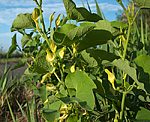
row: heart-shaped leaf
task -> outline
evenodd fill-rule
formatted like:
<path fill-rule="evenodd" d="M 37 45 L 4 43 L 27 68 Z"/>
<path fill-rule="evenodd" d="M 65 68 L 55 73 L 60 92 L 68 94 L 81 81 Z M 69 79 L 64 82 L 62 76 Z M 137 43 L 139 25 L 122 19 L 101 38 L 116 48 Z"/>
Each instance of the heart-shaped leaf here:
<path fill-rule="evenodd" d="M 85 72 L 77 70 L 78 71 L 76 71 L 73 73 L 68 74 L 65 80 L 65 85 L 66 83 L 67 88 L 74 88 L 76 91 L 76 97 L 82 101 L 87 103 L 88 106 L 92 109 L 94 108 L 95 102 L 93 91 L 94 88 L 96 88 L 96 86 L 92 80 Z"/>

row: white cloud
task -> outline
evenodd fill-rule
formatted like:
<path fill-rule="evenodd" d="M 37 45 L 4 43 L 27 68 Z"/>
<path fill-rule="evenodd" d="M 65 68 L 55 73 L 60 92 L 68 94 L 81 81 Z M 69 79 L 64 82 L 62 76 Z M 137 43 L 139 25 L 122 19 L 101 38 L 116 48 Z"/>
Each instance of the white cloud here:
<path fill-rule="evenodd" d="M 2 11 L 0 11 L 0 18 L 1 16 L 0 20 L 0 24 L 1 24 L 9 25 L 9 27 L 15 18 L 19 13 L 23 13 L 32 12 L 33 10 L 33 8 L 14 8 L 16 9 L 12 8 L 8 8 Z"/>
<path fill-rule="evenodd" d="M 1 0 L 0 2 L 1 6 L 12 6 L 10 7 L 17 6 L 28 6 L 35 5 L 35 3 L 31 0 Z"/>
<path fill-rule="evenodd" d="M 114 11 L 115 12 L 119 10 L 122 10 L 122 7 L 118 5 L 111 4 L 107 3 L 100 3 L 99 5 L 102 11 Z M 92 4 L 89 6 L 94 7 L 95 7 L 95 4 Z"/>
<path fill-rule="evenodd" d="M 17 14 L 21 13 L 25 13 L 27 12 L 31 13 L 32 12 L 35 5 L 35 3 L 31 0 L 22 0 L 22 2 L 17 2 L 21 0 L 12 0 L 14 1 L 8 0 L 2 0 L 4 1 L 0 1 L 0 5 L 3 6 L 1 5 L 7 6 L 6 8 L 2 9 L 0 9 L 0 24 L 10 25 L 8 26 L 10 26 L 14 19 L 17 15 Z M 46 17 L 50 17 L 48 16 L 55 11 L 55 12 L 60 13 L 65 13 L 65 10 L 62 2 L 58 2 L 58 0 L 55 4 L 54 2 L 53 4 L 54 0 L 50 2 L 47 1 L 49 0 L 46 0 L 43 7 L 44 9 L 44 13 Z M 118 5 L 111 4 L 107 3 L 100 3 L 99 5 L 102 10 L 102 11 L 106 12 L 113 11 L 117 11 L 122 8 Z M 95 3 L 90 3 L 90 5 L 91 9 L 95 11 L 96 10 L 95 5 Z M 78 4 L 78 6 L 82 6 L 82 4 Z M 12 6 L 11 7 L 7 8 L 8 6 Z"/>

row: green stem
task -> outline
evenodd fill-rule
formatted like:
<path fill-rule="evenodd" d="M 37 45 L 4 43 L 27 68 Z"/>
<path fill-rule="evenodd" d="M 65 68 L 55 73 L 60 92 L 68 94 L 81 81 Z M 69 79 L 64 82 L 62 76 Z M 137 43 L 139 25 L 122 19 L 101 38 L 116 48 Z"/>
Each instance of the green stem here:
<path fill-rule="evenodd" d="M 135 81 L 128 89 L 127 92 L 128 94 L 131 90 L 132 92 L 132 90 L 134 87 L 136 83 Z"/>
<path fill-rule="evenodd" d="M 42 7 L 41 6 L 39 7 L 40 13 L 40 20 L 42 25 L 42 29 L 45 34 L 46 34 L 46 30 L 44 20 L 42 12 Z"/>
<path fill-rule="evenodd" d="M 42 32 L 41 29 L 39 27 L 38 23 L 36 23 L 37 25 L 36 26 L 38 31 L 43 38 L 43 40 L 44 38 L 47 43 L 50 48 L 50 43 L 48 38 L 46 34 L 46 30 L 43 16 L 42 9 L 42 0 L 40 2 L 40 4 L 36 2 L 38 1 L 36 0 L 35 1 L 37 4 L 40 11 L 40 20 L 42 27 Z"/>
<path fill-rule="evenodd" d="M 127 49 L 128 44 L 131 31 L 131 25 L 129 22 L 129 26 L 127 34 L 127 39 L 124 46 L 124 50 L 122 59 L 125 60 Z M 125 100 L 127 93 L 126 91 L 124 92 L 123 93 L 121 105 L 120 119 L 122 122 L 123 117 L 124 109 Z M 126 73 L 125 75 L 123 72 L 124 76 L 124 84 L 123 85 L 125 86 Z"/>
<path fill-rule="evenodd" d="M 121 106 L 120 119 L 122 122 L 124 111 L 124 107 L 126 95 L 128 93 L 124 92 L 123 93 L 122 99 Z"/>
<path fill-rule="evenodd" d="M 131 31 L 131 24 L 129 23 L 128 31 L 127 35 L 127 39 L 124 46 L 123 59 L 124 60 L 125 60 L 127 49 L 128 44 Z"/>
<path fill-rule="evenodd" d="M 60 79 L 56 73 L 55 71 L 54 74 L 58 81 L 61 82 L 61 80 Z"/>

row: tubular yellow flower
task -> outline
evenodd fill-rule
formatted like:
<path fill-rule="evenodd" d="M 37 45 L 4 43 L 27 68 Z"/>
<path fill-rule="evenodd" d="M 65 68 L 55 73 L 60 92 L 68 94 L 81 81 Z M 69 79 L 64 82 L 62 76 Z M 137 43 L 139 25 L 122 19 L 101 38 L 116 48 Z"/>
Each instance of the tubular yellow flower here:
<path fill-rule="evenodd" d="M 50 46 L 51 51 L 54 53 L 56 52 L 57 47 L 52 39 Z"/>
<path fill-rule="evenodd" d="M 56 87 L 52 84 L 47 84 L 46 87 L 47 92 L 48 91 L 52 91 L 56 90 Z"/>
<path fill-rule="evenodd" d="M 47 78 L 52 74 L 48 73 L 42 76 L 42 81 L 41 79 L 40 83 L 43 83 L 46 79 Z"/>
<path fill-rule="evenodd" d="M 65 47 L 61 48 L 61 49 L 59 53 L 60 58 L 62 59 L 64 56 L 65 51 Z"/>
<path fill-rule="evenodd" d="M 74 43 L 72 46 L 73 50 L 73 54 L 75 54 L 77 52 L 76 47 L 76 45 Z"/>
<path fill-rule="evenodd" d="M 52 53 L 51 53 L 47 48 L 46 53 L 47 51 L 46 60 L 51 63 L 55 58 L 55 55 Z"/>
<path fill-rule="evenodd" d="M 75 64 L 73 64 L 70 69 L 71 73 L 75 72 Z"/>
<path fill-rule="evenodd" d="M 109 82 L 111 83 L 113 88 L 114 88 L 115 91 L 116 89 L 114 83 L 115 79 L 115 75 L 112 73 L 107 69 L 105 69 L 106 74 L 107 72 Z"/>

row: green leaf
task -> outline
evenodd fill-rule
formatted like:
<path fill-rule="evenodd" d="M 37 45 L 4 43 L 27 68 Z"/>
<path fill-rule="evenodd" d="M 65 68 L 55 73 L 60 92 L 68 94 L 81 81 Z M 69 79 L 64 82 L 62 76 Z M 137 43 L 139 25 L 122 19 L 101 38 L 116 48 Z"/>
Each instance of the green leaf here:
<path fill-rule="evenodd" d="M 84 22 L 80 23 L 80 26 L 95 26 L 95 23 L 91 22 Z"/>
<path fill-rule="evenodd" d="M 70 115 L 67 119 L 67 121 L 65 122 L 77 122 L 78 120 L 78 115 Z"/>
<path fill-rule="evenodd" d="M 94 29 L 104 30 L 108 31 L 112 33 L 114 30 L 114 28 L 112 27 L 110 22 L 106 20 L 99 20 L 96 24 L 96 28 Z"/>
<path fill-rule="evenodd" d="M 56 44 L 57 45 L 64 45 L 71 46 L 69 45 L 73 44 L 74 41 L 69 39 L 64 33 L 54 32 L 53 37 L 54 41 Z"/>
<path fill-rule="evenodd" d="M 54 40 L 57 45 L 69 45 L 73 43 L 73 41 L 68 38 L 67 35 L 70 31 L 76 27 L 78 27 L 76 25 L 72 24 L 67 24 L 63 25 L 60 29 L 59 27 L 53 34 L 53 38 Z"/>
<path fill-rule="evenodd" d="M 13 22 L 11 29 L 11 31 L 15 31 L 21 29 L 33 29 L 35 26 L 35 24 L 31 17 L 31 14 L 27 13 L 23 14 L 19 14 L 15 19 Z"/>
<path fill-rule="evenodd" d="M 144 87 L 145 89 L 144 90 L 148 93 L 150 93 L 150 86 L 149 88 L 150 84 L 150 80 L 148 79 L 150 79 L 150 75 L 149 74 L 144 72 L 143 68 L 139 67 L 137 67 L 138 73 L 138 78 L 139 82 L 144 83 Z"/>
<path fill-rule="evenodd" d="M 56 100 L 56 101 L 52 103 L 49 105 L 49 109 L 55 110 L 59 110 L 61 106 L 63 103 L 62 101 L 58 100 Z"/>
<path fill-rule="evenodd" d="M 51 103 L 48 102 L 47 104 L 43 104 L 45 105 L 42 113 L 44 118 L 45 119 L 49 122 L 55 122 L 53 121 L 60 117 L 60 113 L 59 110 L 61 106 L 63 103 L 63 102 L 59 100 L 55 100 L 57 101 L 54 101 Z"/>
<path fill-rule="evenodd" d="M 146 55 L 142 55 L 138 56 L 135 60 L 135 63 L 139 66 L 143 68 L 144 72 L 148 73 L 149 75 L 150 73 L 150 56 Z"/>
<path fill-rule="evenodd" d="M 98 15 L 94 13 L 91 13 L 86 9 L 82 7 L 77 8 L 75 4 L 72 0 L 63 0 L 64 5 L 67 13 L 68 18 L 73 20 L 80 21 L 87 21 L 96 22 L 102 19 L 103 18 Z"/>
<path fill-rule="evenodd" d="M 85 49 L 99 45 L 105 44 L 109 41 L 107 40 L 111 40 L 113 36 L 110 31 L 104 30 L 93 30 L 89 32 L 88 32 L 85 37 L 81 40 L 80 41 L 77 48 L 78 48 L 79 51 L 81 51 Z"/>
<path fill-rule="evenodd" d="M 139 119 L 141 121 L 146 120 L 150 120 L 150 111 L 142 107 L 141 106 L 141 110 L 138 111 L 136 118 L 139 122 Z"/>
<path fill-rule="evenodd" d="M 97 60 L 98 63 L 101 64 L 103 60 L 106 60 L 111 62 L 114 61 L 114 60 L 119 58 L 120 57 L 115 55 L 115 54 L 107 52 L 103 50 L 97 49 L 87 49 L 87 53 L 89 53 L 91 57 L 92 57 Z"/>
<path fill-rule="evenodd" d="M 57 29 L 57 33 L 58 32 L 62 33 L 66 35 L 67 34 L 73 29 L 78 26 L 74 25 L 75 24 L 66 24 Z"/>
<path fill-rule="evenodd" d="M 72 88 L 76 89 L 76 97 L 82 101 L 87 103 L 88 106 L 92 109 L 93 109 L 95 104 L 95 100 L 94 98 L 93 91 L 92 91 L 95 87 L 96 89 L 96 86 L 89 76 L 84 72 L 82 71 L 76 70 L 78 71 L 76 71 L 73 73 L 68 74 L 65 80 L 65 85 L 66 83 L 67 88 Z"/>
<path fill-rule="evenodd" d="M 30 68 L 31 71 L 35 73 L 35 72 L 40 74 L 44 74 L 50 71 L 51 69 L 52 71 L 52 67 L 50 67 L 50 66 L 46 60 L 46 52 L 45 51 L 41 51 L 37 56 L 34 62 L 33 63 L 33 64 Z"/>
<path fill-rule="evenodd" d="M 72 40 L 77 40 L 84 36 L 84 35 L 94 29 L 95 26 L 91 25 L 86 25 L 88 26 L 80 26 L 73 29 L 67 34 L 68 38 Z"/>
<path fill-rule="evenodd" d="M 93 30 L 94 26 L 92 25 L 82 26 L 76 27 L 70 24 L 66 25 L 68 26 L 65 25 L 61 27 L 58 31 L 54 32 L 53 37 L 54 40 L 56 44 L 60 45 L 64 45 L 69 46 L 80 39 L 82 37 L 87 33 L 92 30 Z"/>
<path fill-rule="evenodd" d="M 46 85 L 43 85 L 43 86 L 39 88 L 39 92 L 40 98 L 41 98 L 43 103 L 45 102 L 47 98 L 47 94 Z"/>
<path fill-rule="evenodd" d="M 124 61 L 120 59 L 116 60 L 113 61 L 113 65 L 114 65 L 119 68 L 119 69 L 123 71 L 131 77 L 134 81 L 138 82 L 135 68 L 129 66 L 129 62 L 126 60 Z"/>
<path fill-rule="evenodd" d="M 98 66 L 98 64 L 96 60 L 94 58 L 90 56 L 90 54 L 85 51 L 87 50 L 85 50 L 81 52 L 81 54 L 83 58 L 88 64 L 89 67 L 93 67 Z"/>
<path fill-rule="evenodd" d="M 12 43 L 8 51 L 8 56 L 9 56 L 15 51 L 17 47 L 16 34 L 14 34 L 14 36 L 12 38 Z"/>
<path fill-rule="evenodd" d="M 43 113 L 42 114 L 44 119 L 48 122 L 54 122 L 56 118 L 60 117 L 58 116 L 59 114 L 59 112 L 55 110 L 43 110 Z"/>
<path fill-rule="evenodd" d="M 144 90 L 144 84 L 139 82 L 137 78 L 136 69 L 132 67 L 129 66 L 129 62 L 126 60 L 124 61 L 120 59 L 116 60 L 114 60 L 113 63 L 113 65 L 120 69 L 120 70 L 124 71 L 124 73 L 128 74 L 139 86 L 139 88 Z"/>
<path fill-rule="evenodd" d="M 150 1 L 148 0 L 134 0 L 139 7 L 142 8 L 150 8 Z"/>
<path fill-rule="evenodd" d="M 126 23 L 118 21 L 113 21 L 111 22 L 111 26 L 112 26 L 119 29 L 121 28 L 122 29 L 127 27 L 128 25 Z"/>
<path fill-rule="evenodd" d="M 25 44 L 26 45 L 28 41 L 32 39 L 30 34 L 24 34 L 21 40 L 22 47 L 24 48 Z"/>

